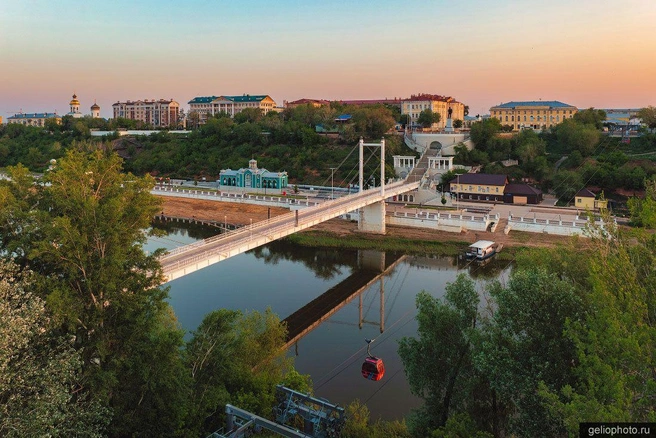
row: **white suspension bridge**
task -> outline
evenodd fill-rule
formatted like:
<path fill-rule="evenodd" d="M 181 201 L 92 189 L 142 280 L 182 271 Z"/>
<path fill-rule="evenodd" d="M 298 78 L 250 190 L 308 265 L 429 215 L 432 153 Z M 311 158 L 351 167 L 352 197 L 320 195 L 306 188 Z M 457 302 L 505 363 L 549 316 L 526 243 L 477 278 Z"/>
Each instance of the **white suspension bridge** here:
<path fill-rule="evenodd" d="M 353 211 L 359 210 L 359 231 L 385 234 L 385 199 L 419 188 L 420 180 L 416 175 L 410 174 L 406 180 L 385 184 L 385 144 L 384 139 L 379 143 L 369 143 L 359 142 L 360 157 L 359 162 L 359 192 L 324 202 L 318 205 L 295 211 L 262 221 L 191 244 L 171 250 L 160 258 L 166 283 L 249 250 Z M 362 190 L 364 181 L 363 174 L 363 146 L 380 147 L 380 176 L 381 186 L 367 190 Z"/>

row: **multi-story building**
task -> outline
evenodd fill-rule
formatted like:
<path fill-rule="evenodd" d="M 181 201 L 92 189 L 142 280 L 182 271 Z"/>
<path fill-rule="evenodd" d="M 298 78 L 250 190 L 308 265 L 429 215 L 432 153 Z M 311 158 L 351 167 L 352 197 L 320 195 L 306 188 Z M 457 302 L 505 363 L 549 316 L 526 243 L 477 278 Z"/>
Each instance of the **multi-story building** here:
<path fill-rule="evenodd" d="M 502 104 L 490 108 L 490 116 L 499 120 L 502 125 L 508 125 L 512 126 L 513 130 L 528 129 L 549 129 L 550 127 L 574 116 L 578 110 L 575 106 L 556 101 L 528 101 L 516 102 L 512 101 L 507 103 Z"/>
<path fill-rule="evenodd" d="M 160 99 L 160 100 L 143 100 L 121 102 L 117 102 L 112 105 L 114 118 L 123 118 L 141 121 L 155 127 L 162 127 L 177 126 L 179 117 L 179 104 L 173 100 Z"/>
<path fill-rule="evenodd" d="M 45 121 L 48 119 L 54 119 L 57 124 L 61 124 L 62 120 L 61 116 L 55 113 L 21 113 L 8 117 L 7 122 L 9 124 L 21 124 L 29 126 L 41 127 L 45 126 Z"/>
<path fill-rule="evenodd" d="M 447 97 L 438 95 L 426 94 L 413 95 L 408 99 L 404 99 L 401 106 L 401 115 L 408 114 L 410 126 L 416 124 L 420 114 L 424 110 L 429 109 L 434 113 L 440 114 L 440 121 L 432 126 L 435 129 L 442 129 L 446 126 L 446 122 L 450 115 L 452 120 L 464 120 L 465 105 L 451 97 Z"/>
<path fill-rule="evenodd" d="M 276 107 L 275 101 L 269 95 L 250 95 L 246 94 L 241 96 L 221 96 L 212 101 L 212 106 L 213 114 L 224 112 L 228 114 L 232 117 L 247 108 L 259 108 L 265 115 Z"/>
<path fill-rule="evenodd" d="M 219 98 L 217 96 L 203 96 L 197 97 L 188 102 L 189 106 L 189 114 L 195 114 L 198 119 L 198 123 L 203 124 L 207 121 L 208 116 L 214 114 L 212 110 L 212 101 Z"/>
<path fill-rule="evenodd" d="M 232 117 L 247 108 L 259 108 L 265 115 L 270 111 L 276 111 L 276 103 L 269 95 L 251 95 L 245 94 L 240 96 L 225 96 L 227 95 L 218 96 L 196 97 L 188 102 L 190 106 L 189 113 L 191 118 L 194 113 L 198 114 L 198 123 L 202 124 L 206 122 L 208 116 L 218 114 L 222 112 L 228 114 Z"/>

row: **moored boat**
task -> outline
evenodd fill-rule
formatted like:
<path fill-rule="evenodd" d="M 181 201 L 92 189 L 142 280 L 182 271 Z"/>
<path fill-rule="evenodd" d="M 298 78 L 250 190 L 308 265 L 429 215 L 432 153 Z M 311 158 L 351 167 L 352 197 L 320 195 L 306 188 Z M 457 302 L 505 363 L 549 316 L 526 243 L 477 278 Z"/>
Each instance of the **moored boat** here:
<path fill-rule="evenodd" d="M 474 258 L 478 260 L 484 260 L 488 258 L 493 256 L 497 251 L 497 246 L 495 242 L 491 241 L 484 240 L 480 240 L 469 246 L 466 252 L 467 258 Z"/>

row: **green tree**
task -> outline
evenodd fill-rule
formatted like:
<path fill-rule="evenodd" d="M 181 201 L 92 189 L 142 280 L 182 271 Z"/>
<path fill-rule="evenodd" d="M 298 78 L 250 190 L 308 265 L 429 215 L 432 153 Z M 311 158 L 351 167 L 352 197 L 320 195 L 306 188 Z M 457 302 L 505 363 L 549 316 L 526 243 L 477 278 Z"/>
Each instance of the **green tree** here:
<path fill-rule="evenodd" d="M 592 154 L 599 143 L 601 136 L 600 132 L 594 125 L 583 124 L 579 123 L 572 119 L 568 119 L 552 128 L 555 134 L 557 143 L 558 150 L 567 153 L 574 151 L 579 151 L 584 157 Z"/>
<path fill-rule="evenodd" d="M 405 422 L 393 421 L 384 421 L 380 420 L 372 422 L 370 418 L 370 413 L 366 405 L 362 404 L 359 400 L 355 400 L 346 407 L 345 412 L 347 421 L 343 430 L 340 436 L 344 438 L 410 438 Z"/>
<path fill-rule="evenodd" d="M 471 360 L 472 338 L 477 327 L 479 297 L 472 281 L 461 274 L 455 282 L 447 286 L 444 301 L 436 299 L 425 292 L 419 293 L 416 298 L 418 327 L 418 338 L 402 338 L 399 342 L 399 352 L 412 393 L 424 399 L 425 403 L 421 409 L 413 413 L 409 420 L 409 427 L 413 435 L 424 437 L 429 435 L 430 431 L 446 425 L 451 412 L 462 410 L 469 398 L 474 372 Z"/>
<path fill-rule="evenodd" d="M 656 378 L 653 372 L 656 362 L 656 336 L 655 317 L 656 301 L 653 292 L 656 281 L 653 267 L 656 262 L 656 253 L 653 236 L 642 233 L 625 234 L 606 217 L 605 230 L 592 226 L 593 235 L 591 253 L 595 256 L 587 258 L 587 282 L 584 286 L 586 307 L 583 320 L 571 322 L 565 333 L 575 346 L 576 355 L 574 372 L 577 379 L 574 385 L 567 385 L 559 391 L 544 388 L 540 391 L 545 403 L 553 413 L 563 418 L 570 434 L 577 434 L 579 422 L 592 421 L 654 421 L 654 398 L 656 394 Z"/>
<path fill-rule="evenodd" d="M 373 140 L 379 140 L 386 133 L 393 128 L 396 122 L 390 110 L 381 105 L 375 105 L 371 106 L 366 106 L 349 108 L 352 116 L 352 125 L 354 128 L 354 134 L 356 138 L 351 140 L 352 141 L 360 137 Z"/>
<path fill-rule="evenodd" d="M 462 128 L 463 124 L 463 121 L 459 119 L 455 119 L 453 122 L 453 127 L 457 129 L 458 129 Z"/>
<path fill-rule="evenodd" d="M 596 110 L 593 108 L 583 110 L 579 111 L 573 116 L 572 120 L 579 123 L 593 126 L 597 129 L 601 129 L 606 119 L 606 112 L 603 110 Z"/>
<path fill-rule="evenodd" d="M 492 138 L 496 136 L 497 133 L 501 131 L 501 124 L 499 120 L 495 118 L 489 118 L 476 123 L 473 123 L 471 127 L 471 138 L 477 149 L 485 152 L 488 148 L 488 144 Z"/>
<path fill-rule="evenodd" d="M 26 190 L 28 178 L 22 177 L 11 181 L 1 192 L 10 202 L 0 206 L 0 215 L 10 215 L 20 220 L 19 224 L 3 225 L 10 233 L 2 232 L 5 247 L 26 260 L 40 275 L 38 286 L 62 332 L 75 337 L 75 346 L 82 353 L 84 386 L 80 391 L 113 408 L 111 435 L 122 436 L 128 433 L 167 435 L 182 421 L 185 407 L 184 370 L 180 355 L 182 335 L 165 300 L 168 291 L 158 288 L 162 280 L 157 254 L 146 255 L 142 248 L 152 216 L 159 211 L 159 200 L 149 193 L 154 183 L 153 178 L 139 178 L 121 172 L 121 160 L 115 154 L 99 152 L 70 151 L 44 179 L 46 185 Z M 12 229 L 24 228 L 30 239 Z"/>
<path fill-rule="evenodd" d="M 269 309 L 264 313 L 254 312 L 246 314 L 237 311 L 220 310 L 209 313 L 195 332 L 186 349 L 186 363 L 193 379 L 192 396 L 188 426 L 195 436 L 208 434 L 220 428 L 224 423 L 223 407 L 227 402 L 260 415 L 268 416 L 272 409 L 276 384 L 284 380 L 291 370 L 291 361 L 281 348 L 285 343 L 286 329 Z M 302 386 L 294 389 L 308 391 L 307 379 L 299 378 L 296 372 L 296 377 L 288 380 L 288 384 L 295 382 Z"/>
<path fill-rule="evenodd" d="M 640 110 L 637 115 L 642 121 L 646 125 L 651 129 L 656 129 L 656 107 L 652 106 L 649 106 L 641 109 Z"/>
<path fill-rule="evenodd" d="M 491 319 L 485 323 L 484 333 L 474 360 L 479 371 L 488 377 L 491 386 L 498 396 L 512 407 L 510 418 L 510 434 L 520 436 L 561 436 L 565 430 L 561 418 L 551 416 L 538 393 L 539 388 L 548 388 L 556 392 L 576 381 L 572 368 L 577 355 L 574 343 L 564 335 L 568 323 L 582 320 L 582 302 L 571 283 L 541 269 L 530 269 L 516 270 L 506 288 L 496 281 L 489 288 L 489 292 L 494 301 L 496 309 Z"/>
<path fill-rule="evenodd" d="M 552 189 L 559 201 L 565 205 L 573 200 L 577 192 L 584 187 L 582 178 L 580 174 L 576 172 L 564 170 L 559 170 L 554 174 L 552 182 Z"/>
<path fill-rule="evenodd" d="M 441 116 L 439 113 L 435 113 L 429 108 L 428 108 L 421 111 L 417 120 L 420 125 L 425 128 L 430 128 L 433 124 L 437 123 L 441 120 Z"/>
<path fill-rule="evenodd" d="M 653 229 L 656 228 L 656 179 L 651 180 L 646 182 L 646 189 L 644 198 L 631 197 L 627 202 L 631 216 L 631 220 L 633 224 Z"/>
<path fill-rule="evenodd" d="M 264 115 L 262 109 L 258 108 L 246 108 L 234 115 L 234 121 L 239 124 L 247 122 L 254 123 L 258 122 L 262 119 Z"/>
<path fill-rule="evenodd" d="M 88 395 L 75 394 L 80 388 L 81 368 L 82 362 L 79 354 L 73 347 L 73 339 L 57 334 L 53 327 L 43 301 L 29 290 L 34 289 L 34 279 L 30 271 L 19 271 L 17 266 L 0 260 L 0 435 L 7 437 L 48 436 L 62 437 L 69 436 L 101 437 L 110 419 L 110 413 L 98 404 L 89 402 Z"/>

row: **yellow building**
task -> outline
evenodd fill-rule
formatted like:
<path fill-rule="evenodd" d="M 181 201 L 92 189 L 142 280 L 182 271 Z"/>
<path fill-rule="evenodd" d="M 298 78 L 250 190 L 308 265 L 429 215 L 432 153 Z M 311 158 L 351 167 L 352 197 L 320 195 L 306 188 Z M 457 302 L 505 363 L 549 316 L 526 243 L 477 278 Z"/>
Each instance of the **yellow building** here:
<path fill-rule="evenodd" d="M 565 120 L 573 117 L 578 110 L 576 107 L 557 101 L 527 101 L 523 102 L 510 102 L 495 106 L 490 108 L 490 116 L 499 120 L 502 125 L 509 125 L 516 131 L 522 129 L 548 129 L 552 126 L 560 123 Z"/>
<path fill-rule="evenodd" d="M 596 195 L 589 190 L 584 188 L 579 191 L 575 196 L 575 207 L 586 210 L 603 210 L 607 208 L 607 200 L 600 200 L 596 199 Z"/>
<path fill-rule="evenodd" d="M 401 108 L 401 114 L 408 114 L 410 125 L 416 124 L 420 114 L 424 110 L 429 109 L 434 113 L 440 114 L 440 121 L 432 126 L 433 129 L 441 129 L 445 128 L 449 113 L 449 109 L 451 109 L 451 120 L 464 120 L 464 113 L 465 105 L 457 101 L 451 97 L 427 94 L 421 94 L 417 95 L 412 95 L 409 99 L 405 99 L 402 103 Z"/>
<path fill-rule="evenodd" d="M 466 173 L 458 176 L 450 181 L 450 192 L 460 200 L 490 201 L 499 202 L 503 202 L 504 198 L 504 190 L 508 182 L 507 176 L 498 174 Z"/>

